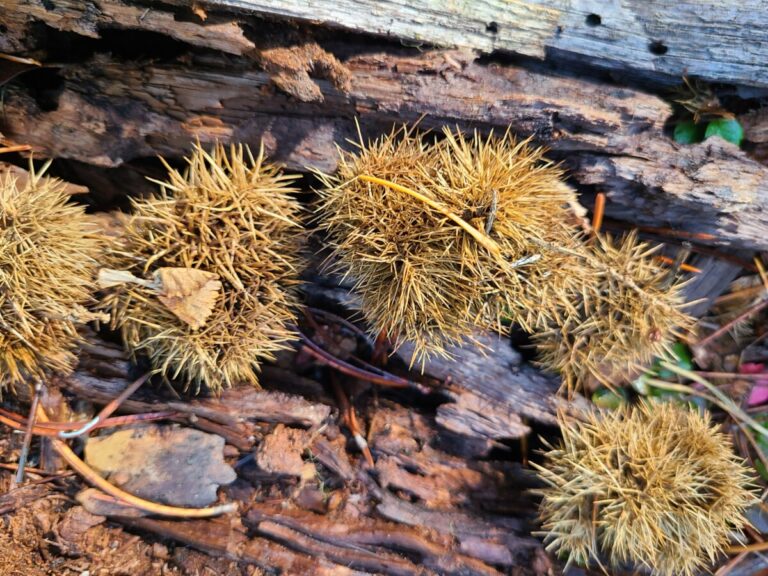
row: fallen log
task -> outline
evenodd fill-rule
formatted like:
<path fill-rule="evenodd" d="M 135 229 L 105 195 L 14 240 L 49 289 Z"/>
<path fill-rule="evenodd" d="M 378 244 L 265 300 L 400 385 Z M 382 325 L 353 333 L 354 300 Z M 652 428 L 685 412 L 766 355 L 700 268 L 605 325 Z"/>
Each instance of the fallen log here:
<path fill-rule="evenodd" d="M 422 120 L 425 128 L 449 124 L 513 130 L 550 147 L 555 158 L 564 160 L 574 181 L 586 194 L 597 189 L 608 194 L 608 214 L 638 224 L 662 225 L 714 235 L 718 243 L 744 248 L 768 248 L 767 222 L 768 168 L 717 137 L 696 145 L 675 144 L 663 128 L 673 112 L 668 101 L 636 89 L 617 87 L 585 74 L 575 78 L 539 65 L 487 61 L 470 52 L 405 48 L 353 36 L 329 38 L 320 28 L 274 27 L 274 23 L 240 13 L 227 17 L 249 29 L 255 48 L 214 45 L 205 31 L 214 24 L 198 24 L 195 33 L 174 26 L 174 44 L 161 54 L 134 46 L 124 55 L 126 38 L 110 31 L 131 29 L 149 45 L 158 34 L 170 34 L 162 6 L 140 14 L 122 15 L 129 3 L 104 2 L 101 11 L 84 12 L 81 3 L 67 2 L 50 11 L 34 0 L 17 5 L 0 8 L 0 20 L 8 31 L 7 47 L 43 58 L 44 68 L 23 73 L 6 85 L 0 131 L 15 142 L 31 144 L 38 156 L 68 159 L 94 166 L 113 167 L 158 154 L 173 158 L 181 157 L 197 137 L 208 143 L 216 139 L 245 141 L 257 147 L 263 140 L 271 156 L 294 170 L 334 170 L 336 160 L 335 145 L 355 136 L 354 117 L 359 117 L 366 135 L 378 134 L 399 122 Z M 57 64 L 57 42 L 76 43 L 80 37 L 89 38 L 79 57 Z M 42 49 L 43 38 L 33 25 L 39 21 L 69 32 L 65 39 L 53 36 Z"/>

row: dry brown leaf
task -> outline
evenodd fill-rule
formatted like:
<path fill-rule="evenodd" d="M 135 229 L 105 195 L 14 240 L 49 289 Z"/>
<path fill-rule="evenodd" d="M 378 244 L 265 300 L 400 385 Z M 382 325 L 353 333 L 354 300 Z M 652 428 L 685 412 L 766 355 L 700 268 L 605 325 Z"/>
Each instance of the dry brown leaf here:
<path fill-rule="evenodd" d="M 236 477 L 235 471 L 223 460 L 224 439 L 219 436 L 202 432 L 194 429 L 169 426 L 150 425 L 142 428 L 123 429 L 106 436 L 88 438 L 85 449 L 85 460 L 95 470 L 123 489 L 144 498 L 174 506 L 200 507 L 209 505 L 216 500 L 218 485 L 231 483 Z"/>
<path fill-rule="evenodd" d="M 212 311 L 222 286 L 217 274 L 196 269 L 188 268 L 160 268 L 155 274 L 155 281 L 159 286 L 158 298 L 173 313 L 192 328 L 197 329 L 203 326 L 206 320 Z"/>

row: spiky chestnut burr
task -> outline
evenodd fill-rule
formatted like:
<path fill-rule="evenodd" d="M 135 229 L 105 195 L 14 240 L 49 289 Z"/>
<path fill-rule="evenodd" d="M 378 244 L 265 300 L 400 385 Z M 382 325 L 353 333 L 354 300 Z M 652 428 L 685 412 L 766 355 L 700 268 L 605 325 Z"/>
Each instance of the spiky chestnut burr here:
<path fill-rule="evenodd" d="M 751 488 L 749 471 L 733 453 L 728 437 L 712 424 L 709 417 L 672 403 L 662 403 L 629 408 L 601 414 L 590 413 L 583 422 L 560 416 L 563 439 L 558 447 L 548 449 L 543 465 L 534 465 L 547 487 L 538 491 L 543 498 L 540 509 L 547 549 L 567 558 L 567 562 L 582 565 L 607 561 L 615 567 L 628 563 L 645 566 L 658 576 L 692 576 L 712 564 L 728 544 L 732 533 L 739 533 L 745 522 L 744 509 L 756 500 Z"/>
<path fill-rule="evenodd" d="M 387 332 L 397 348 L 407 341 L 414 345 L 414 362 L 435 354 L 446 355 L 446 347 L 469 340 L 476 327 L 499 330 L 505 317 L 527 325 L 539 323 L 547 309 L 531 305 L 541 300 L 536 293 L 544 278 L 558 277 L 559 263 L 566 260 L 562 253 L 543 250 L 530 239 L 571 245 L 576 235 L 571 207 L 577 204 L 573 192 L 562 180 L 562 170 L 544 159 L 542 150 L 515 139 L 512 135 L 465 138 L 461 133 L 445 130 L 442 141 L 425 144 L 425 136 L 404 128 L 366 144 L 361 139 L 356 152 L 342 152 L 337 175 L 323 176 L 324 188 L 320 190 L 319 227 L 326 232 L 331 249 L 330 267 L 353 280 L 361 302 L 361 310 L 373 333 Z M 379 178 L 417 193 L 412 195 L 369 178 Z"/>
<path fill-rule="evenodd" d="M 218 276 L 220 292 L 208 314 L 196 324 L 183 321 L 149 286 L 127 283 L 106 289 L 101 300 L 101 308 L 110 312 L 113 326 L 120 328 L 126 348 L 133 354 L 145 354 L 158 372 L 198 391 L 203 384 L 214 392 L 243 380 L 258 386 L 258 365 L 297 337 L 287 326 L 295 321 L 296 289 L 301 262 L 299 256 L 304 237 L 300 204 L 292 197 L 294 177 L 283 174 L 278 168 L 265 162 L 262 150 L 255 159 L 248 148 L 238 144 L 228 150 L 217 144 L 209 154 L 198 142 L 188 160 L 185 174 L 166 165 L 170 174 L 159 195 L 133 202 L 133 213 L 110 253 L 109 267 L 126 271 L 142 279 L 167 269 L 191 269 L 199 275 Z"/>
<path fill-rule="evenodd" d="M 692 330 L 696 321 L 686 313 L 681 283 L 670 280 L 670 271 L 651 256 L 656 249 L 638 241 L 636 233 L 631 233 L 617 241 L 608 236 L 597 236 L 594 243 L 582 248 L 584 269 L 580 288 L 553 310 L 553 317 L 548 326 L 534 336 L 541 366 L 560 372 L 567 390 L 572 391 L 597 382 L 612 387 L 634 376 L 656 358 L 670 353 L 672 345 L 679 336 Z"/>
<path fill-rule="evenodd" d="M 50 163 L 36 172 L 30 162 L 30 172 L 22 185 L 8 172 L 0 184 L 0 389 L 35 379 L 41 379 L 51 372 L 68 373 L 75 364 L 74 350 L 79 340 L 76 325 L 84 316 L 84 306 L 90 302 L 95 289 L 95 272 L 101 247 L 93 227 L 83 208 L 70 202 L 64 182 L 44 175 Z"/>

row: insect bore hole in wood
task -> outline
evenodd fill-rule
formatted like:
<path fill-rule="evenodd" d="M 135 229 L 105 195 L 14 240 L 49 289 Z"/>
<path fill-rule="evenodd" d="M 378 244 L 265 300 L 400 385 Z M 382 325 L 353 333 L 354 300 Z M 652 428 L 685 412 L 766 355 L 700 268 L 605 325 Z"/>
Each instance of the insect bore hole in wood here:
<path fill-rule="evenodd" d="M 660 41 L 656 40 L 650 43 L 648 48 L 652 54 L 660 56 L 666 54 L 668 51 L 668 47 Z"/>
<path fill-rule="evenodd" d="M 585 19 L 585 23 L 587 26 L 594 27 L 600 26 L 602 23 L 601 17 L 597 14 L 592 13 L 592 14 L 587 15 Z"/>

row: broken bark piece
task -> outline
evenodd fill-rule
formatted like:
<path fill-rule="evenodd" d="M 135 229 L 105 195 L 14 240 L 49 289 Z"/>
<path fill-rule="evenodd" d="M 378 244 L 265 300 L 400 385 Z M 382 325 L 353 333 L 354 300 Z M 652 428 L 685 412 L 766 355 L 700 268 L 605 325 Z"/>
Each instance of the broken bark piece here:
<path fill-rule="evenodd" d="M 493 438 L 514 438 L 526 435 L 531 429 L 521 421 L 521 416 L 552 425 L 556 424 L 555 413 L 559 407 L 577 410 L 587 408 L 583 398 L 577 397 L 570 404 L 556 394 L 560 384 L 558 377 L 547 375 L 522 362 L 521 356 L 512 346 L 507 337 L 485 333 L 475 335 L 481 346 L 451 347 L 448 351 L 454 359 L 430 358 L 425 362 L 424 373 L 435 379 L 449 382 L 448 390 L 454 387 L 459 392 L 455 397 L 459 404 L 455 407 L 446 407 L 437 413 L 441 424 L 453 431 Z M 407 343 L 394 354 L 405 362 L 412 356 L 411 346 Z M 482 422 L 481 415 L 486 408 L 490 409 L 486 422 Z M 462 397 L 462 393 L 475 395 L 475 398 Z"/>
<path fill-rule="evenodd" d="M 117 516 L 127 518 L 135 518 L 148 516 L 149 513 L 134 507 L 111 496 L 95 488 L 87 488 L 78 493 L 75 498 L 85 510 L 94 515 L 108 517 L 112 517 Z"/>
<path fill-rule="evenodd" d="M 268 510 L 253 508 L 244 522 L 261 533 L 302 552 L 329 557 L 338 563 L 369 571 L 386 574 L 421 574 L 425 573 L 401 556 L 395 556 L 388 551 L 403 551 L 419 559 L 419 564 L 427 569 L 427 574 L 453 575 L 465 574 L 488 575 L 500 574 L 496 569 L 480 561 L 456 551 L 452 540 L 430 536 L 380 520 L 363 519 L 354 529 L 322 517 L 303 517 L 295 513 L 277 513 Z"/>
<path fill-rule="evenodd" d="M 335 441 L 331 442 L 324 439 L 320 439 L 313 443 L 309 449 L 312 455 L 326 468 L 335 474 L 345 482 L 351 481 L 355 476 L 355 471 L 350 463 L 349 458 L 345 449 L 343 437 L 338 436 Z"/>
<path fill-rule="evenodd" d="M 80 547 L 84 534 L 91 528 L 102 523 L 106 520 L 106 516 L 96 515 L 91 513 L 81 506 L 76 506 L 67 510 L 55 531 L 57 541 L 65 553 L 69 555 L 76 556 L 82 554 Z"/>
<path fill-rule="evenodd" d="M 264 437 L 255 453 L 255 459 L 256 463 L 262 471 L 275 474 L 296 476 L 303 477 L 305 464 L 303 456 L 312 440 L 312 434 L 304 430 L 286 427 L 282 424 L 278 424 L 275 429 Z"/>
<path fill-rule="evenodd" d="M 447 430 L 463 436 L 480 438 L 484 437 L 493 440 L 525 437 L 530 432 L 530 427 L 524 424 L 519 415 L 510 413 L 504 405 L 483 398 L 475 394 L 461 393 L 455 394 L 448 392 L 453 401 L 439 406 L 437 410 L 436 421 Z"/>
<path fill-rule="evenodd" d="M 302 102 L 323 102 L 325 98 L 322 91 L 310 75 L 326 79 L 340 91 L 347 93 L 350 88 L 351 75 L 336 57 L 311 40 L 303 39 L 283 45 L 271 45 L 261 46 L 251 54 L 270 76 L 271 80 L 280 90 Z"/>
<path fill-rule="evenodd" d="M 293 551 L 282 545 L 263 538 L 249 539 L 246 535 L 246 529 L 239 519 L 217 519 L 211 522 L 190 521 L 181 523 L 144 518 L 140 519 L 128 519 L 116 518 L 122 523 L 129 526 L 146 530 L 165 538 L 181 542 L 210 554 L 256 565 L 268 571 L 278 570 L 284 574 L 328 576 L 346 576 L 361 575 L 361 573 L 333 563 L 323 557 L 315 558 Z"/>
<path fill-rule="evenodd" d="M 143 498 L 175 506 L 190 507 L 203 507 L 215 502 L 219 485 L 232 483 L 236 476 L 234 470 L 224 462 L 222 452 L 224 441 L 221 437 L 208 434 L 192 429 L 153 425 L 142 427 L 119 430 L 108 435 L 88 438 L 85 448 L 85 461 L 97 472 L 124 490 Z"/>
<path fill-rule="evenodd" d="M 19 486 L 0 495 L 0 515 L 10 514 L 17 509 L 26 506 L 50 493 L 52 487 L 42 484 L 30 484 Z"/>
<path fill-rule="evenodd" d="M 484 518 L 466 514 L 457 511 L 429 510 L 395 497 L 390 494 L 385 493 L 380 495 L 381 501 L 377 507 L 377 512 L 384 518 L 406 525 L 433 529 L 439 533 L 456 539 L 462 552 L 480 560 L 504 566 L 526 565 L 530 567 L 530 557 L 539 547 L 537 540 L 517 536 L 515 532 L 524 528 L 521 521 L 506 517 L 490 517 Z"/>

